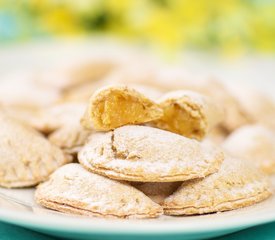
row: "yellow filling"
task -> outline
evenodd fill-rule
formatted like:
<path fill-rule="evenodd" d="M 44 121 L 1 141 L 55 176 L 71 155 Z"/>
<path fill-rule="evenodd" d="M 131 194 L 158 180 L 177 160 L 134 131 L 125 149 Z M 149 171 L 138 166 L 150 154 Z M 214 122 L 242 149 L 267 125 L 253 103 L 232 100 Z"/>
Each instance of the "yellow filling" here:
<path fill-rule="evenodd" d="M 180 134 L 187 137 L 194 138 L 200 140 L 204 137 L 205 133 L 205 124 L 199 110 L 193 109 L 189 105 L 181 106 L 177 104 L 168 104 L 162 106 L 163 111 L 164 113 L 161 119 L 157 121 L 157 126 L 160 128 L 176 133 Z"/>
<path fill-rule="evenodd" d="M 148 121 L 152 120 L 150 112 L 145 108 L 152 107 L 148 104 L 144 104 L 137 99 L 130 96 L 124 96 L 120 94 L 114 94 L 109 96 L 103 101 L 99 103 L 96 114 L 98 119 L 98 124 L 104 129 L 106 128 L 111 129 L 128 124 L 142 123 Z"/>

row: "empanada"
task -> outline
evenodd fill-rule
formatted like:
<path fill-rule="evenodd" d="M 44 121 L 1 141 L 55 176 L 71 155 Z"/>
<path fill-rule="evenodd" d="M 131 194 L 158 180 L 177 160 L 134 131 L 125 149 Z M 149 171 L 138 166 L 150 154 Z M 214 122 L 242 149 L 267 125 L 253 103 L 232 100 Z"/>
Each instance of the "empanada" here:
<path fill-rule="evenodd" d="M 223 148 L 232 155 L 238 157 L 242 159 L 246 159 L 252 163 L 255 163 L 259 167 L 265 172 L 269 174 L 275 174 L 275 133 L 271 130 L 263 126 L 259 125 L 246 125 L 236 130 L 227 138 L 223 144 Z"/>
<path fill-rule="evenodd" d="M 108 84 L 125 85 L 129 86 L 130 85 L 144 85 L 152 87 L 159 90 L 158 86 L 156 86 L 155 81 L 154 83 L 155 77 L 156 66 L 154 63 L 146 61 L 145 59 L 138 59 L 140 60 L 124 64 L 119 68 L 114 71 L 104 79 Z M 141 65 L 141 61 L 143 61 L 142 63 Z"/>
<path fill-rule="evenodd" d="M 239 109 L 248 120 L 247 124 L 259 123 L 275 130 L 275 120 L 274 122 L 275 114 L 275 102 L 267 95 L 265 95 L 259 91 L 253 89 L 248 86 L 244 85 L 229 84 L 229 89 L 231 93 L 237 100 Z"/>
<path fill-rule="evenodd" d="M 230 132 L 243 125 L 249 122 L 247 118 L 240 109 L 238 103 L 229 90 L 222 82 L 218 80 L 208 76 L 204 76 L 191 73 L 182 68 L 177 67 L 175 68 L 168 67 L 164 67 L 158 70 L 152 78 L 155 84 L 153 85 L 164 91 L 189 90 L 197 92 L 207 96 L 217 103 L 224 107 L 225 112 L 225 116 L 222 123 L 223 128 Z M 150 84 L 153 81 L 149 81 Z"/>
<path fill-rule="evenodd" d="M 31 123 L 32 127 L 33 127 L 43 133 L 48 134 L 66 125 L 73 124 L 80 122 L 80 117 L 84 114 L 86 106 L 86 104 L 81 102 L 77 103 L 72 102 L 70 103 L 56 104 L 44 109 L 41 109 L 34 119 L 33 119 Z"/>
<path fill-rule="evenodd" d="M 159 119 L 152 122 L 152 125 L 162 129 L 170 131 L 191 138 L 202 140 L 211 129 L 219 123 L 220 123 L 223 118 L 223 108 L 214 102 L 209 98 L 198 93 L 191 91 L 180 90 L 178 91 L 170 92 L 165 95 L 158 100 L 159 105 L 163 110 L 163 116 Z"/>
<path fill-rule="evenodd" d="M 53 173 L 48 181 L 39 185 L 35 193 L 35 198 L 38 203 L 48 208 L 62 212 L 89 216 L 106 217 L 129 218 L 151 218 L 160 216 L 163 211 L 161 207 L 141 192 L 126 183 L 113 180 L 107 178 L 90 172 L 86 170 L 79 164 L 69 164 L 62 167 Z"/>
<path fill-rule="evenodd" d="M 34 109 L 48 106 L 52 104 L 60 98 L 60 92 L 57 90 L 43 84 L 39 84 L 36 80 L 36 75 L 32 73 L 26 72 L 17 72 L 11 71 L 15 73 L 13 73 L 5 76 L 1 76 L 0 87 L 0 104 L 7 106 Z"/>
<path fill-rule="evenodd" d="M 67 90 L 89 82 L 94 82 L 98 81 L 102 79 L 112 72 L 115 68 L 117 63 L 116 60 L 106 59 L 86 59 L 85 62 L 83 58 L 80 61 L 78 57 L 77 62 L 62 61 L 62 63 L 49 68 L 45 71 L 39 73 L 37 77 L 37 82 L 62 90 L 62 91 Z"/>
<path fill-rule="evenodd" d="M 79 153 L 78 158 L 81 164 L 90 171 L 116 179 L 143 182 L 165 182 L 184 181 L 190 179 L 206 176 L 218 170 L 224 157 L 222 151 L 208 144 L 204 144 L 197 141 L 170 132 L 155 128 L 144 126 L 129 125 L 121 127 L 105 133 L 101 132 L 95 133 L 90 136 L 89 140 Z"/>
<path fill-rule="evenodd" d="M 162 116 L 162 111 L 157 104 L 142 94 L 131 88 L 124 86 L 107 86 L 107 87 L 100 89 L 95 93 L 91 97 L 85 114 L 82 119 L 82 124 L 85 128 L 90 129 L 100 130 L 107 131 L 124 125 L 131 124 L 136 124 L 145 123 L 157 119 Z"/>
<path fill-rule="evenodd" d="M 2 112 L 11 117 L 22 122 L 35 128 L 35 127 L 37 124 L 37 120 L 39 116 L 40 112 L 40 108 L 34 108 L 10 106 L 1 106 L 0 104 L 0 108 Z"/>
<path fill-rule="evenodd" d="M 83 83 L 83 84 L 68 89 L 63 91 L 59 102 L 63 103 L 70 102 L 87 102 L 97 89 L 101 88 L 106 85 L 103 79 L 100 81 Z"/>
<path fill-rule="evenodd" d="M 0 112 L 0 185 L 4 187 L 26 187 L 35 185 L 44 180 L 55 170 L 62 165 L 71 161 L 70 156 L 65 156 L 61 150 L 53 145 L 39 133 L 34 130 L 30 127 L 14 119 L 9 117 Z"/>
<path fill-rule="evenodd" d="M 205 178 L 188 181 L 184 182 L 175 193 L 165 199 L 163 206 L 166 215 L 192 215 L 226 211 L 244 207 L 263 201 L 271 195 L 271 187 L 267 178 L 254 166 L 242 160 L 233 158 L 226 156 L 226 157 L 219 171 Z"/>
<path fill-rule="evenodd" d="M 83 146 L 92 132 L 92 131 L 83 128 L 80 123 L 71 123 L 73 124 L 69 124 L 65 125 L 49 135 L 48 138 L 50 142 L 59 147 L 67 153 L 72 154 L 77 154 L 82 146 Z"/>

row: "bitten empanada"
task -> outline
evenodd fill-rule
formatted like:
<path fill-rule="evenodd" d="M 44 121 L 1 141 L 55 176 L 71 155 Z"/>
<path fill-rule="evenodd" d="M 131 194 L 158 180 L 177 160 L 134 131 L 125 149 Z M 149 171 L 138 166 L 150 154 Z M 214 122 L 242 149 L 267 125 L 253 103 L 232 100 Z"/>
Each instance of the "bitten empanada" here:
<path fill-rule="evenodd" d="M 223 108 L 221 107 L 209 98 L 198 93 L 191 91 L 180 90 L 178 91 L 170 92 L 166 94 L 157 101 L 162 109 L 163 111 L 163 116 L 159 119 L 152 122 L 152 125 L 162 129 L 170 131 L 191 138 L 202 140 L 211 129 L 223 120 Z"/>
<path fill-rule="evenodd" d="M 240 109 L 238 101 L 232 95 L 228 88 L 224 84 L 224 83 L 212 77 L 194 74 L 187 71 L 183 68 L 170 68 L 164 67 L 156 72 L 152 78 L 155 83 L 154 87 L 155 86 L 164 91 L 176 91 L 180 89 L 195 91 L 207 96 L 217 103 L 224 107 L 225 112 L 225 116 L 221 124 L 225 130 L 230 132 L 245 124 L 250 122 Z"/>
<path fill-rule="evenodd" d="M 78 158 L 81 164 L 90 171 L 116 179 L 132 181 L 147 182 L 164 182 L 183 181 L 200 177 L 204 177 L 218 170 L 224 157 L 222 151 L 208 144 L 201 143 L 195 140 L 187 138 L 183 136 L 159 129 L 145 126 L 130 125 L 121 127 L 109 132 L 98 132 L 91 135 L 88 141 L 78 154 Z"/>
<path fill-rule="evenodd" d="M 141 192 L 133 187 L 126 183 L 113 180 L 107 178 L 90 172 L 86 170 L 79 164 L 75 164 L 71 163 L 62 167 L 53 173 L 48 181 L 39 185 L 35 193 L 35 198 L 38 203 L 48 208 L 62 212 L 89 216 L 104 217 L 131 218 L 151 218 L 160 216 L 163 212 L 162 208 Z"/>
<path fill-rule="evenodd" d="M 107 86 L 107 87 L 100 89 L 95 93 L 94 93 L 90 99 L 86 112 L 81 121 L 83 126 L 88 129 L 102 130 L 105 131 L 111 130 L 124 125 L 131 124 L 136 124 L 145 123 L 157 119 L 162 116 L 162 111 L 160 107 L 155 103 L 151 100 L 135 90 L 131 88 L 124 86 Z"/>

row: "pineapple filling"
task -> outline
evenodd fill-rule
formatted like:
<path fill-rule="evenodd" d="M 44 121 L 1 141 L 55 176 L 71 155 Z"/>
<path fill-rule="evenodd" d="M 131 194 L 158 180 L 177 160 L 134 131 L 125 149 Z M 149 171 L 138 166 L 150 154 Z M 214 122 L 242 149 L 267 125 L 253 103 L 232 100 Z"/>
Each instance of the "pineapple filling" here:
<path fill-rule="evenodd" d="M 98 111 L 97 115 L 100 116 L 100 120 L 101 124 L 109 128 L 115 128 L 124 125 L 128 124 L 141 123 L 150 120 L 150 114 L 146 108 L 141 102 L 134 98 L 130 96 L 123 96 L 120 94 L 115 94 L 108 96 L 108 98 L 98 106 Z"/>
<path fill-rule="evenodd" d="M 204 127 L 205 123 L 204 123 L 200 113 L 199 110 L 195 110 L 190 108 L 191 107 L 182 107 L 177 104 L 169 105 L 171 104 L 162 107 L 164 112 L 163 117 L 159 120 L 157 124 L 160 128 L 171 131 L 172 132 L 177 133 L 190 138 L 194 138 L 200 140 L 204 137 L 205 133 Z"/>

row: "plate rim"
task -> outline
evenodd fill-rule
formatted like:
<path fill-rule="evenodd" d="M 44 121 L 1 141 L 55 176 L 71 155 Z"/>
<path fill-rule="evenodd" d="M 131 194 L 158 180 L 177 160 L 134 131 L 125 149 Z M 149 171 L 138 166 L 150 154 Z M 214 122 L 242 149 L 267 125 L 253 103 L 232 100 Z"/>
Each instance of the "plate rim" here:
<path fill-rule="evenodd" d="M 56 215 L 47 215 L 47 217 L 43 218 L 44 215 L 37 215 L 31 212 L 19 212 L 9 209 L 0 209 L 0 221 L 19 226 L 26 227 L 30 229 L 38 229 L 50 231 L 55 231 L 72 233 L 109 235 L 116 234 L 125 235 L 164 234 L 196 234 L 239 229 L 239 230 L 251 227 L 268 223 L 275 222 L 275 211 L 260 215 L 256 218 L 249 218 L 246 216 L 232 216 L 229 218 L 224 218 L 217 222 L 209 221 L 205 221 L 203 225 L 199 224 L 183 224 L 178 221 L 169 220 L 167 221 L 160 221 L 123 219 L 118 219 L 84 218 L 76 216 L 71 216 L 67 218 Z M 76 221 L 80 219 L 82 221 Z"/>

